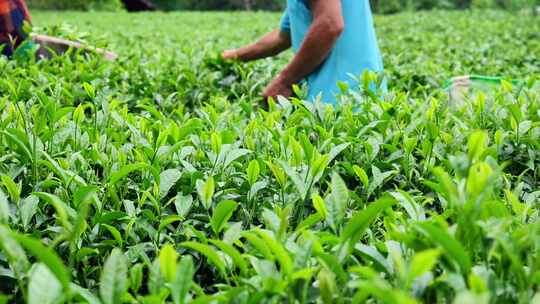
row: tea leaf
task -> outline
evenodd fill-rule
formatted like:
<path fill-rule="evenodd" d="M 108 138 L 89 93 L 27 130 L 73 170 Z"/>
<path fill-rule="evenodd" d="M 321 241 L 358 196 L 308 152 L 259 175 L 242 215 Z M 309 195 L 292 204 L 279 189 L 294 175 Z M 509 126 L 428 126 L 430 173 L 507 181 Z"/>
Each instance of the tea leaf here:
<path fill-rule="evenodd" d="M 341 178 L 337 173 L 333 173 L 331 184 L 332 191 L 325 201 L 328 212 L 326 220 L 330 226 L 335 231 L 337 231 L 337 227 L 342 223 L 347 205 L 349 197 L 348 190 L 345 184 Z"/>
<path fill-rule="evenodd" d="M 219 203 L 214 210 L 210 223 L 215 234 L 219 234 L 224 227 L 226 223 L 230 218 L 232 216 L 238 205 L 236 202 L 228 200 Z"/>
<path fill-rule="evenodd" d="M 160 198 L 164 198 L 169 192 L 170 190 L 176 183 L 180 178 L 181 177 L 181 173 L 179 170 L 175 169 L 171 169 L 164 171 L 160 174 L 159 193 Z"/>
<path fill-rule="evenodd" d="M 238 250 L 236 250 L 233 246 L 222 241 L 216 240 L 210 240 L 210 242 L 231 257 L 233 261 L 235 266 L 239 268 L 242 273 L 244 275 L 248 273 L 248 266 L 244 259 Z"/>
<path fill-rule="evenodd" d="M 170 283 L 176 281 L 176 270 L 178 255 L 176 251 L 172 245 L 168 244 L 163 246 L 159 253 L 160 269 L 162 274 L 166 280 Z"/>
<path fill-rule="evenodd" d="M 212 199 L 215 190 L 214 179 L 211 175 L 207 180 L 205 183 L 200 180 L 197 181 L 197 191 L 200 199 L 203 205 L 207 210 L 210 209 L 212 203 Z"/>
<path fill-rule="evenodd" d="M 345 227 L 341 235 L 342 241 L 348 241 L 353 245 L 362 237 L 364 232 L 368 229 L 370 224 L 378 217 L 381 212 L 397 203 L 396 200 L 388 196 L 384 196 L 384 197 L 368 205 L 365 209 L 358 212 L 351 218 Z"/>
<path fill-rule="evenodd" d="M 122 167 L 119 171 L 115 172 L 109 177 L 109 181 L 108 182 L 112 185 L 116 184 L 122 179 L 129 175 L 129 174 L 133 172 L 138 171 L 145 169 L 148 169 L 150 166 L 146 163 L 138 162 L 140 163 L 130 164 Z"/>
<path fill-rule="evenodd" d="M 326 219 L 327 215 L 328 217 L 328 213 L 324 200 L 318 195 L 313 195 L 312 199 L 314 208 L 318 212 L 322 219 Z"/>
<path fill-rule="evenodd" d="M 180 244 L 182 246 L 191 249 L 195 250 L 206 257 L 206 258 L 216 266 L 221 275 L 225 276 L 226 274 L 225 265 L 215 250 L 211 247 L 207 245 L 199 243 L 188 241 L 190 242 L 184 242 Z"/>
<path fill-rule="evenodd" d="M 435 265 L 436 264 L 441 253 L 438 249 L 433 249 L 431 250 L 427 250 L 420 252 L 416 253 L 412 260 L 408 274 L 407 281 L 411 282 L 415 279 L 423 275 L 427 272 L 432 270 Z"/>
<path fill-rule="evenodd" d="M 256 182 L 259 177 L 260 171 L 260 169 L 259 164 L 257 160 L 253 160 L 249 163 L 247 171 L 247 178 L 248 182 L 252 187 Z"/>
<path fill-rule="evenodd" d="M 369 178 L 366 172 L 360 167 L 356 165 L 354 167 L 353 165 L 353 170 L 364 186 L 366 188 L 370 187 L 369 186 Z"/>
<path fill-rule="evenodd" d="M 101 301 L 92 293 L 87 289 L 81 287 L 77 285 L 72 283 L 70 286 L 70 289 L 73 293 L 74 294 L 79 296 L 85 301 L 89 304 L 101 304 Z"/>
<path fill-rule="evenodd" d="M 184 256 L 181 260 L 177 267 L 176 278 L 175 282 L 170 285 L 173 301 L 175 304 L 186 303 L 185 300 L 188 294 L 192 284 L 192 279 L 195 272 L 193 262 L 191 256 Z"/>
<path fill-rule="evenodd" d="M 123 253 L 117 249 L 113 249 L 106 261 L 100 278 L 99 290 L 101 298 L 104 304 L 111 304 L 120 303 L 123 296 L 127 289 L 127 273 L 128 269 L 127 260 Z"/>
<path fill-rule="evenodd" d="M 278 261 L 284 274 L 287 275 L 291 274 L 293 265 L 292 260 L 289 255 L 285 248 L 273 238 L 266 232 L 262 230 L 258 230 L 257 233 L 261 237 L 272 252 Z"/>
<path fill-rule="evenodd" d="M 13 180 L 10 176 L 6 175 L 2 175 L 1 174 L 0 179 L 6 188 L 9 194 L 14 202 L 18 203 L 20 199 L 20 192 L 19 187 Z"/>
<path fill-rule="evenodd" d="M 11 215 L 9 204 L 6 196 L 2 190 L 0 190 L 0 224 L 7 224 L 10 218 L 10 213 Z"/>
<path fill-rule="evenodd" d="M 291 180 L 296 188 L 301 197 L 302 200 L 304 200 L 307 194 L 307 186 L 302 179 L 298 173 L 285 162 L 283 161 L 279 161 L 279 163 L 283 169 L 283 170 Z"/>
<path fill-rule="evenodd" d="M 53 274 L 45 265 L 41 263 L 37 263 L 30 275 L 28 291 L 28 303 L 32 304 L 53 303 L 60 303 L 62 296 L 62 286 L 55 276 Z"/>
<path fill-rule="evenodd" d="M 469 273 L 471 266 L 470 258 L 468 254 L 460 243 L 447 232 L 433 224 L 426 222 L 416 224 L 418 229 L 423 233 L 435 244 L 439 245 L 444 249 L 444 253 L 449 260 L 456 262 L 462 272 L 465 274 Z"/>
<path fill-rule="evenodd" d="M 487 148 L 488 140 L 487 134 L 483 131 L 476 131 L 469 137 L 468 144 L 468 153 L 469 159 L 473 162 L 479 160 Z"/>
<path fill-rule="evenodd" d="M 42 245 L 41 242 L 30 237 L 14 233 L 12 235 L 15 240 L 23 247 L 30 252 L 36 257 L 44 264 L 48 267 L 48 268 L 54 275 L 63 287 L 64 291 L 69 290 L 70 279 L 70 275 L 62 261 L 54 251 L 49 248 Z"/>
<path fill-rule="evenodd" d="M 176 210 L 179 216 L 185 218 L 189 213 L 192 207 L 193 199 L 192 195 L 183 196 L 180 192 L 176 197 L 174 202 Z"/>

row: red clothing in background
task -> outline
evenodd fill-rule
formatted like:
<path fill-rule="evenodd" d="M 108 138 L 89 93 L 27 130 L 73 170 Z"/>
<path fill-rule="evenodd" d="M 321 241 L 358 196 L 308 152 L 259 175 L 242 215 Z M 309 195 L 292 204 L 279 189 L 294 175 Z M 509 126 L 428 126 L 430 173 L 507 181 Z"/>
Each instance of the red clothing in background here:
<path fill-rule="evenodd" d="M 30 22 L 30 14 L 24 0 L 0 0 L 0 48 L 3 48 L 2 53 L 8 56 L 12 54 L 14 49 L 27 37 L 23 30 L 24 21 Z"/>

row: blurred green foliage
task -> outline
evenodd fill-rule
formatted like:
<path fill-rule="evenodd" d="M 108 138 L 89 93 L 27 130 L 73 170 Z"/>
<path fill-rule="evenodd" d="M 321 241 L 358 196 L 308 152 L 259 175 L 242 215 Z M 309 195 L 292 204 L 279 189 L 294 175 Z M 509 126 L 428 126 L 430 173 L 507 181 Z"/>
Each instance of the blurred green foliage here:
<path fill-rule="evenodd" d="M 41 9 L 66 10 L 94 10 L 115 11 L 123 9 L 123 3 L 119 0 L 26 0 L 26 2 L 30 8 Z"/>
<path fill-rule="evenodd" d="M 479 8 L 496 8 L 512 10 L 517 10 L 538 5 L 540 5 L 540 0 L 383 0 L 370 0 L 374 11 L 378 13 L 388 14 L 403 11 L 437 9 L 456 9 Z M 239 10 L 243 9 L 254 10 L 280 10 L 284 8 L 286 0 L 147 0 L 163 10 Z M 51 9 L 97 10 L 116 10 L 121 9 L 122 5 L 120 0 L 26 0 L 32 8 Z M 128 1 L 137 1 L 135 0 L 125 0 Z"/>
<path fill-rule="evenodd" d="M 372 6 L 375 12 L 382 13 L 395 13 L 406 10 L 413 10 L 446 9 L 457 9 L 480 8 L 496 8 L 510 10 L 518 10 L 533 7 L 536 5 L 540 5 L 540 1 L 536 0 L 383 0 L 371 0 Z"/>
<path fill-rule="evenodd" d="M 237 10 L 241 9 L 272 10 L 280 10 L 284 8 L 286 1 L 282 0 L 151 0 L 157 7 L 166 10 Z"/>

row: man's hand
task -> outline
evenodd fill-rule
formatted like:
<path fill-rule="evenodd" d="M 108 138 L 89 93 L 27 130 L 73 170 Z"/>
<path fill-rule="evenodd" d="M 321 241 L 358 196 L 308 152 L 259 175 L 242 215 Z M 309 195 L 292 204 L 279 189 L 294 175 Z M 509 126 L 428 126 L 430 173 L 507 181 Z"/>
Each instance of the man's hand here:
<path fill-rule="evenodd" d="M 239 55 L 238 56 L 238 52 L 235 48 L 234 50 L 228 50 L 223 52 L 222 54 L 222 58 L 225 60 L 231 60 L 238 59 Z"/>
<path fill-rule="evenodd" d="M 275 100 L 277 100 L 277 96 L 282 96 L 287 98 L 291 96 L 292 96 L 293 91 L 292 90 L 292 84 L 286 81 L 283 77 L 279 76 L 272 80 L 271 82 L 265 89 L 263 93 L 264 100 L 265 102 L 271 97 Z"/>

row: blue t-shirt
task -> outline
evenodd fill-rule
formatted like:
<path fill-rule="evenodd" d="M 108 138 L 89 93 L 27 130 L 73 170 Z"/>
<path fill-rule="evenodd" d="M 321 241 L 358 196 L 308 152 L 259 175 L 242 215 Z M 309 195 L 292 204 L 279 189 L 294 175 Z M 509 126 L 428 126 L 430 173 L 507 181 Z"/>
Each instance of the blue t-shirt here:
<path fill-rule="evenodd" d="M 342 0 L 342 8 L 345 26 L 343 32 L 329 56 L 318 68 L 307 77 L 308 91 L 308 99 L 312 100 L 321 94 L 324 102 L 336 104 L 335 94 L 341 92 L 336 84 L 340 81 L 349 84 L 349 88 L 357 87 L 358 83 L 351 76 L 360 77 L 365 70 L 379 72 L 383 70 L 383 64 L 377 42 L 369 0 Z M 281 20 L 281 31 L 291 33 L 292 47 L 295 52 L 299 50 L 312 22 L 313 17 L 309 7 L 309 0 L 287 0 L 287 8 Z"/>

